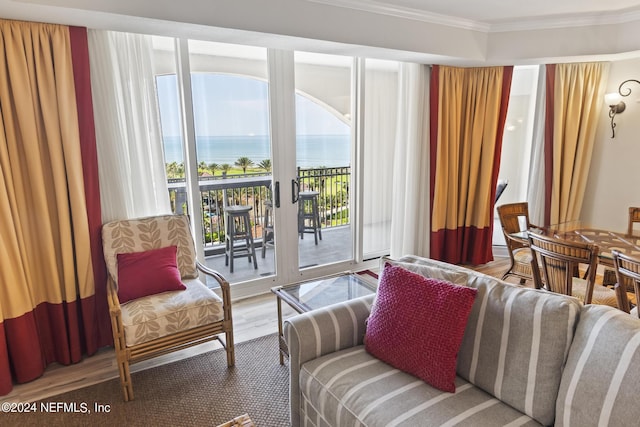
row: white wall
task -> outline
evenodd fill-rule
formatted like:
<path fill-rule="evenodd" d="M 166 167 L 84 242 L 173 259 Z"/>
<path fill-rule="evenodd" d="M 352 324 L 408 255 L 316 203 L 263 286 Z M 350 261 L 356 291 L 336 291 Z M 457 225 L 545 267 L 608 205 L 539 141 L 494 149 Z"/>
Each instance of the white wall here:
<path fill-rule="evenodd" d="M 557 28 L 536 29 L 515 24 L 509 31 L 489 32 L 480 26 L 464 22 L 432 22 L 414 17 L 401 17 L 299 0 L 236 0 L 230 1 L 188 0 L 0 0 L 0 16 L 9 19 L 18 19 L 83 26 L 90 28 L 144 33 L 285 49 L 329 53 L 430 64 L 455 65 L 503 65 L 588 60 L 612 60 L 611 56 L 640 51 L 640 39 L 637 35 L 639 20 L 637 15 L 625 16 L 613 25 L 610 17 L 601 21 L 592 18 L 586 22 L 569 18 Z"/>
<path fill-rule="evenodd" d="M 611 130 L 608 107 L 604 107 L 601 114 L 582 212 L 582 219 L 587 225 L 610 230 L 625 231 L 627 227 L 628 213 L 628 206 L 640 206 L 640 84 L 632 83 L 625 86 L 632 90 L 631 96 L 622 99 L 626 104 L 626 110 L 614 118 L 617 125 L 615 138 L 611 139 Z M 632 78 L 640 80 L 640 59 L 612 62 L 606 92 L 615 92 L 622 81 Z"/>

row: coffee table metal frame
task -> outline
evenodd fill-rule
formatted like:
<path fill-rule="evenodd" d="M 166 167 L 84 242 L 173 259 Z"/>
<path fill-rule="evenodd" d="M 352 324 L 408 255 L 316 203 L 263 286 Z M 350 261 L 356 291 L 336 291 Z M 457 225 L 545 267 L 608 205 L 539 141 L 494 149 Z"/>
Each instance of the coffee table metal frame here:
<path fill-rule="evenodd" d="M 353 273 L 349 272 L 323 278 L 286 285 L 273 287 L 271 291 L 276 295 L 278 320 L 279 352 L 280 364 L 284 364 L 284 356 L 289 356 L 288 349 L 283 334 L 282 301 L 284 301 L 298 313 L 304 313 L 313 310 L 367 295 L 374 294 L 377 288 L 376 284 L 363 278 L 364 273 Z M 304 289 L 304 296 L 299 293 Z"/>

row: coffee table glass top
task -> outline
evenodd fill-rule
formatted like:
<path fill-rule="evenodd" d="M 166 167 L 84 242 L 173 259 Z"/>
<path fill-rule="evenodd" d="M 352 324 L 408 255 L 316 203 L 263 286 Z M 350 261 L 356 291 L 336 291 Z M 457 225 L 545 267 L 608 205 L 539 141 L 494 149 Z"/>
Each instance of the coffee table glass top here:
<path fill-rule="evenodd" d="M 345 274 L 343 275 L 273 288 L 273 292 L 277 294 L 299 312 L 304 312 L 319 308 L 325 307 L 329 305 L 372 294 L 376 292 L 376 284 L 364 278 L 357 274 Z"/>

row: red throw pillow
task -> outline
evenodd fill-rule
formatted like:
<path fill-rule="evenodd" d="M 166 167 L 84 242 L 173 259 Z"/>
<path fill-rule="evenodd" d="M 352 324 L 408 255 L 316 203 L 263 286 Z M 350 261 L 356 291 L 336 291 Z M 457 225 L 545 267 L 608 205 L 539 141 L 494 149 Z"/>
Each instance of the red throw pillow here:
<path fill-rule="evenodd" d="M 457 285 L 441 280 L 428 278 L 391 264 L 385 264 L 380 279 L 376 300 L 367 324 L 365 343 L 366 350 L 379 359 L 403 371 L 416 376 L 436 388 L 448 392 L 455 392 L 455 381 L 457 357 L 467 322 L 477 291 L 473 288 Z"/>
<path fill-rule="evenodd" d="M 181 279 L 176 260 L 177 249 L 176 245 L 163 248 L 150 250 L 142 252 L 124 253 L 117 254 L 118 278 L 118 296 L 121 304 L 134 299 L 159 293 L 186 289 Z"/>

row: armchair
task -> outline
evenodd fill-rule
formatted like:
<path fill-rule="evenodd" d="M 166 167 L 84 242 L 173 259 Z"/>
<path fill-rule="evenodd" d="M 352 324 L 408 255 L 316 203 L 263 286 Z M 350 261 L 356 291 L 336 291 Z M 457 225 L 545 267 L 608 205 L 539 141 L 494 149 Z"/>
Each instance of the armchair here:
<path fill-rule="evenodd" d="M 234 366 L 235 362 L 230 291 L 229 283 L 217 272 L 208 268 L 196 260 L 196 254 L 187 216 L 179 215 L 165 215 L 138 219 L 115 221 L 104 224 L 102 230 L 104 255 L 108 271 L 107 294 L 117 362 L 124 400 L 128 401 L 134 399 L 130 368 L 130 364 L 217 339 L 226 349 L 228 367 Z M 180 290 L 153 289 L 154 283 L 142 284 L 145 274 L 159 269 L 150 264 L 144 265 L 134 264 L 139 270 L 125 282 L 118 265 L 118 258 L 136 256 L 154 250 L 176 246 L 174 266 L 178 269 Z M 124 288 L 119 290 L 118 283 L 130 286 L 141 286 L 133 292 L 147 294 L 127 301 L 120 301 L 124 295 Z M 220 286 L 221 298 L 199 279 L 200 272 L 212 277 Z M 150 256 L 148 260 L 155 261 L 158 257 Z M 225 334 L 225 341 L 220 339 L 220 334 Z"/>

